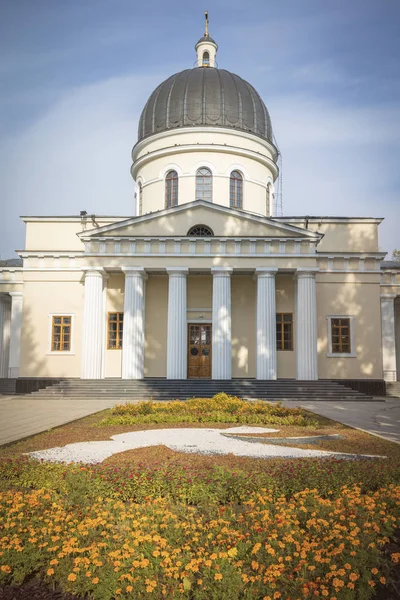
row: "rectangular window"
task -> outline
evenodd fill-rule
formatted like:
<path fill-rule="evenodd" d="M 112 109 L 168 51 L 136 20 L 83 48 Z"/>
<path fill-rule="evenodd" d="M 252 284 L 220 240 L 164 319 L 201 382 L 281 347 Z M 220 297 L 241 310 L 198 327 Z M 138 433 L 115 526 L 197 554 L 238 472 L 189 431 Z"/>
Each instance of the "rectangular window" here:
<path fill-rule="evenodd" d="M 293 313 L 276 313 L 276 329 L 277 351 L 293 351 Z"/>
<path fill-rule="evenodd" d="M 52 316 L 52 336 L 51 351 L 59 352 L 67 352 L 71 351 L 71 328 L 72 316 Z"/>
<path fill-rule="evenodd" d="M 350 354 L 352 350 L 351 349 L 351 331 L 350 318 L 342 318 L 344 317 L 337 318 L 331 317 L 331 352 L 334 354 Z"/>
<path fill-rule="evenodd" d="M 108 336 L 107 349 L 122 349 L 123 325 L 123 313 L 113 313 L 109 312 L 108 315 Z"/>

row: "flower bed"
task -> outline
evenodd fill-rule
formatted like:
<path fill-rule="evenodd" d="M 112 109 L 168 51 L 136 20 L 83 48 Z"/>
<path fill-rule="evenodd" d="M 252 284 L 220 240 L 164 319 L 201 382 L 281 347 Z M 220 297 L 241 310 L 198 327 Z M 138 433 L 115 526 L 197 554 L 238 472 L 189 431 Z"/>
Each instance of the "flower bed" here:
<path fill-rule="evenodd" d="M 220 392 L 211 399 L 194 398 L 186 401 L 156 402 L 141 402 L 114 406 L 110 416 L 101 421 L 101 425 L 117 425 L 161 423 L 224 423 L 262 424 L 308 426 L 316 426 L 317 422 L 306 412 L 298 408 L 287 408 L 277 404 L 272 404 L 262 401 L 254 402 L 246 401 Z"/>
<path fill-rule="evenodd" d="M 250 494 L 242 505 L 227 504 L 207 511 L 172 503 L 163 498 L 149 498 L 141 504 L 129 503 L 101 497 L 87 506 L 67 504 L 59 494 L 50 490 L 10 491 L 0 493 L 1 551 L 0 583 L 21 583 L 31 574 L 40 572 L 46 582 L 57 582 L 67 591 L 101 600 L 116 598 L 161 598 L 220 599 L 224 598 L 289 599 L 313 597 L 369 599 L 377 582 L 385 583 L 388 569 L 381 557 L 380 547 L 387 542 L 400 520 L 400 486 L 392 486 L 364 495 L 357 486 L 342 488 L 340 495 L 332 498 L 322 497 L 316 490 L 306 489 L 288 499 L 284 496 L 275 498 L 265 489 Z"/>

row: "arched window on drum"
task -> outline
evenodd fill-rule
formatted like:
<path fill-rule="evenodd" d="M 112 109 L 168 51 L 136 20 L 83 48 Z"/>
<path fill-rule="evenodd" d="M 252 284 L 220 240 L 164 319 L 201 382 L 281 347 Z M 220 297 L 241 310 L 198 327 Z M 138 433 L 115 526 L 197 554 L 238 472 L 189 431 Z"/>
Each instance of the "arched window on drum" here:
<path fill-rule="evenodd" d="M 174 170 L 172 170 L 167 173 L 165 180 L 165 207 L 170 208 L 178 205 L 178 173 Z"/>
<path fill-rule="evenodd" d="M 138 214 L 139 216 L 142 215 L 143 205 L 143 191 L 142 184 L 140 181 L 138 184 Z"/>
<path fill-rule="evenodd" d="M 231 171 L 230 180 L 230 208 L 236 208 L 243 209 L 243 179 L 242 174 L 237 170 Z"/>
<path fill-rule="evenodd" d="M 203 67 L 207 67 L 210 66 L 210 56 L 208 51 L 205 51 L 203 54 L 202 61 L 202 65 Z"/>
<path fill-rule="evenodd" d="M 197 170 L 196 175 L 196 200 L 203 200 L 207 201 L 212 202 L 212 174 L 210 170 L 206 167 L 202 167 Z"/>

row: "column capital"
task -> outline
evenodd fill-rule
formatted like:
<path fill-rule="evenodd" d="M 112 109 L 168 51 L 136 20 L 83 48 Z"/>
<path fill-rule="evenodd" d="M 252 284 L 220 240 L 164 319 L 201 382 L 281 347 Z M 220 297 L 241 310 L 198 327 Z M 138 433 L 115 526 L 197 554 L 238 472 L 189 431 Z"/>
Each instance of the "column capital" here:
<path fill-rule="evenodd" d="M 257 267 L 255 270 L 254 274 L 254 278 L 256 279 L 265 278 L 275 278 L 276 275 L 278 271 L 278 269 L 274 267 Z"/>
<path fill-rule="evenodd" d="M 121 269 L 122 271 L 125 275 L 125 277 L 132 277 L 139 276 L 143 278 L 143 279 L 147 279 L 147 274 L 144 268 L 142 267 L 138 267 L 122 266 Z"/>
<path fill-rule="evenodd" d="M 212 267 L 211 270 L 213 277 L 230 277 L 233 271 L 233 268 L 229 267 Z"/>
<path fill-rule="evenodd" d="M 15 291 L 17 292 L 10 292 L 8 293 L 10 297 L 21 297 L 23 296 L 23 292 Z"/>
<path fill-rule="evenodd" d="M 308 268 L 304 267 L 305 268 L 298 268 L 296 271 L 296 277 L 297 279 L 302 278 L 304 279 L 309 278 L 314 279 L 316 275 L 320 270 L 319 268 L 312 267 Z"/>
<path fill-rule="evenodd" d="M 381 294 L 380 296 L 381 302 L 384 301 L 389 301 L 394 300 L 397 296 L 397 294 Z"/>
<path fill-rule="evenodd" d="M 96 276 L 105 277 L 106 275 L 105 269 L 101 266 L 95 267 L 87 266 L 89 267 L 82 267 L 82 271 L 84 272 L 85 278 L 91 276 Z"/>
<path fill-rule="evenodd" d="M 166 270 L 167 274 L 171 277 L 185 277 L 188 275 L 189 269 L 188 267 L 167 267 Z"/>

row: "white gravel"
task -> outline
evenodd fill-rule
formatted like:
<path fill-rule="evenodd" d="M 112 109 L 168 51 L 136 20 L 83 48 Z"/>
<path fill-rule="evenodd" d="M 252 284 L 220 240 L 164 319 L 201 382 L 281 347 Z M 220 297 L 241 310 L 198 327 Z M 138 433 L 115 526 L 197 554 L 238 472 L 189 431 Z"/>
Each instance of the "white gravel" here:
<path fill-rule="evenodd" d="M 111 441 L 97 441 L 69 444 L 63 447 L 56 447 L 51 449 L 28 453 L 32 457 L 51 462 L 84 463 L 97 464 L 114 454 L 128 450 L 159 445 L 164 445 L 173 450 L 182 452 L 212 455 L 220 455 L 233 454 L 237 456 L 265 458 L 278 457 L 286 458 L 307 457 L 328 457 L 333 456 L 345 458 L 355 458 L 354 455 L 342 453 L 286 447 L 281 445 L 265 444 L 258 442 L 250 442 L 225 436 L 220 434 L 276 433 L 280 430 L 257 427 L 248 427 L 244 426 L 225 429 L 187 428 L 150 430 L 131 432 L 111 436 Z"/>

